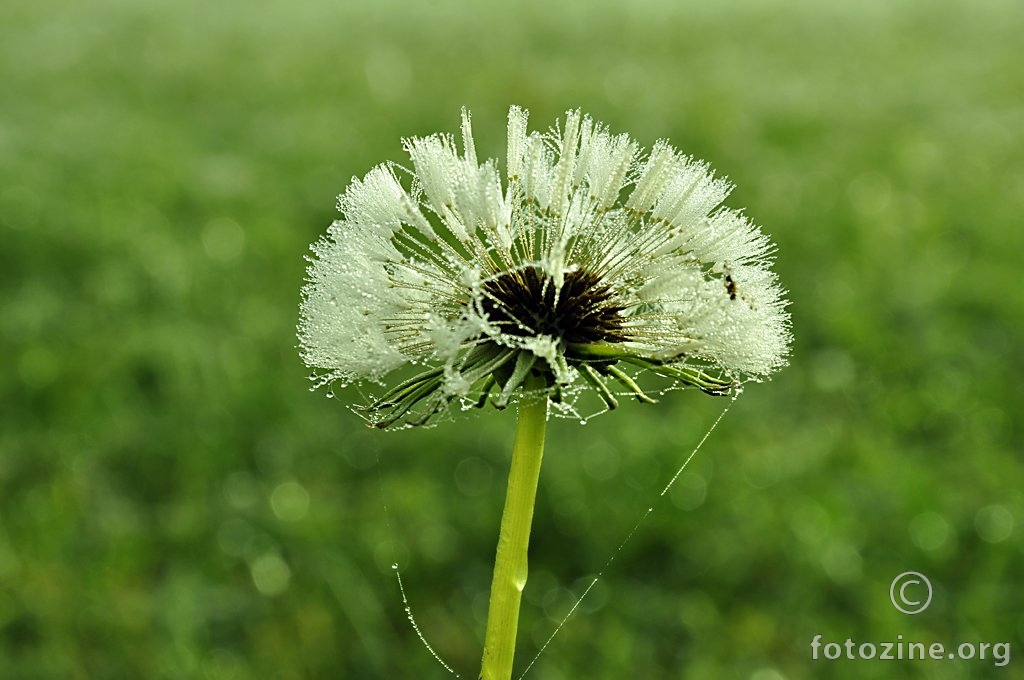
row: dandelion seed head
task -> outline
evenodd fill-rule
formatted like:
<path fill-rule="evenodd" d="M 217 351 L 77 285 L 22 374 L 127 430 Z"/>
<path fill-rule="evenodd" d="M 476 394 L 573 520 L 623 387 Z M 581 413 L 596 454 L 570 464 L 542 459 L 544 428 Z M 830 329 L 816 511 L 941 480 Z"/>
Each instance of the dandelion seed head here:
<path fill-rule="evenodd" d="M 614 409 L 613 390 L 646 399 L 636 379 L 651 377 L 671 386 L 696 387 L 712 395 L 733 392 L 746 380 L 763 379 L 785 364 L 791 338 L 787 301 L 771 268 L 774 245 L 743 212 L 721 206 L 733 186 L 704 163 L 659 140 L 647 153 L 626 134 L 617 134 L 577 110 L 547 132 L 528 131 L 528 112 L 514 105 L 509 112 L 504 173 L 495 160 L 478 160 L 469 112 L 462 111 L 459 145 L 453 135 L 443 133 L 403 140 L 411 169 L 385 162 L 351 183 L 337 201 L 341 216 L 312 247 L 297 331 L 303 360 L 316 371 L 315 384 L 382 383 L 409 365 L 422 371 L 376 396 L 361 412 L 378 427 L 432 423 L 453 404 L 505 406 L 523 396 L 522 385 L 528 374 L 545 378 L 542 398 L 551 399 L 555 412 L 584 420 L 573 404 L 582 393 L 593 391 Z"/>

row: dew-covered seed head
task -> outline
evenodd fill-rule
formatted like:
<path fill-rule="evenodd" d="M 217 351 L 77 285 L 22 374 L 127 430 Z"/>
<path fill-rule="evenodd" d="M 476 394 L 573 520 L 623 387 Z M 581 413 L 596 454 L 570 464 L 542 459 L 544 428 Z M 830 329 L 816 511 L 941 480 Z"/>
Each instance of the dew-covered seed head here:
<path fill-rule="evenodd" d="M 732 187 L 707 166 L 660 141 L 646 154 L 636 142 L 573 110 L 561 125 L 546 132 L 528 132 L 528 112 L 513 106 L 509 113 L 507 155 L 504 172 L 494 160 L 479 162 L 468 113 L 463 112 L 461 153 L 453 136 L 441 134 L 405 140 L 411 171 L 386 162 L 352 183 L 338 201 L 342 216 L 312 248 L 298 328 L 302 357 L 316 372 L 316 384 L 391 381 L 392 387 L 374 395 L 361 413 L 379 427 L 432 423 L 455 404 L 504 406 L 517 398 L 528 375 L 544 376 L 557 410 L 578 417 L 574 404 L 583 393 L 596 394 L 609 410 L 623 393 L 651 403 L 639 383 L 660 380 L 655 389 L 690 385 L 710 394 L 729 393 L 745 380 L 765 378 L 784 364 L 791 338 L 785 297 L 769 264 L 774 248 L 762 231 L 740 212 L 719 206 Z M 404 379 L 389 380 L 411 367 L 420 371 Z"/>

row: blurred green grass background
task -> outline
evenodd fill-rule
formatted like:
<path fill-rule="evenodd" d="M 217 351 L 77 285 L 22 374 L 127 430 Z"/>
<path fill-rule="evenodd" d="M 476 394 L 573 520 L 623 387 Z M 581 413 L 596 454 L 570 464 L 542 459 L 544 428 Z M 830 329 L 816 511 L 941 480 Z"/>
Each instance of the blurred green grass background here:
<path fill-rule="evenodd" d="M 306 251 L 334 217 L 334 195 L 382 159 L 402 160 L 401 136 L 456 130 L 460 106 L 472 109 L 480 154 L 501 156 L 507 105 L 524 105 L 541 128 L 576 106 L 646 144 L 664 136 L 736 181 L 729 205 L 740 206 L 779 243 L 778 272 L 791 293 L 796 341 L 790 366 L 770 383 L 748 387 L 688 469 L 527 675 L 527 679 L 728 678 L 759 680 L 1012 677 L 988 661 L 811 661 L 809 640 L 992 642 L 1024 642 L 1023 289 L 1024 79 L 1019 46 L 1024 10 L 1018 2 L 804 1 L 459 3 L 454 0 L 356 2 L 14 1 L 0 9 L 0 678 L 445 678 L 409 626 L 390 564 L 397 559 L 417 624 L 462 678 L 475 678 L 514 415 L 491 413 L 424 431 L 376 433 L 322 392 L 311 393 L 293 338 Z M 551 430 L 534 530 L 518 657 L 522 670 L 724 406 L 722 401 L 685 391 L 652 408 L 629 404 L 584 426 L 557 420 Z M 888 601 L 890 579 L 913 568 L 935 584 L 934 602 L 922 615 L 902 616 Z"/>

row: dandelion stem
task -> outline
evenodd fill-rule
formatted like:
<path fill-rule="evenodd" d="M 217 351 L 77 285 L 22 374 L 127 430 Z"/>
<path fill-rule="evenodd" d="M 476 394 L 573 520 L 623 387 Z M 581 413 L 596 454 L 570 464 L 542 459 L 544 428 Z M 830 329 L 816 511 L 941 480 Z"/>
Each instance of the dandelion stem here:
<path fill-rule="evenodd" d="M 519 406 L 518 425 L 514 445 L 491 589 L 480 680 L 510 680 L 511 676 L 522 591 L 527 580 L 528 566 L 527 559 L 529 538 L 544 446 L 548 399 L 535 393 L 546 385 L 545 378 L 531 375 L 524 382 L 524 397 Z"/>

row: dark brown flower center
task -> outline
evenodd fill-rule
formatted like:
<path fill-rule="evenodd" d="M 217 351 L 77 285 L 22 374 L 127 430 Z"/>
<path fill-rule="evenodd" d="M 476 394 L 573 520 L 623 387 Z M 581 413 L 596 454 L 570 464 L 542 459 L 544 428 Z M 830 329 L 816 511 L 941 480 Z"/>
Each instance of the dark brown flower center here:
<path fill-rule="evenodd" d="M 621 307 L 615 304 L 611 290 L 599 277 L 580 268 L 566 274 L 561 288 L 556 290 L 555 281 L 538 267 L 528 267 L 505 273 L 485 283 L 482 306 L 491 323 L 498 325 L 503 332 L 522 337 L 545 335 L 551 336 L 567 344 L 585 344 L 626 340 L 621 323 Z"/>

